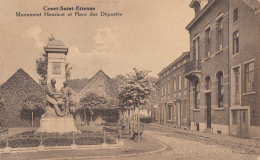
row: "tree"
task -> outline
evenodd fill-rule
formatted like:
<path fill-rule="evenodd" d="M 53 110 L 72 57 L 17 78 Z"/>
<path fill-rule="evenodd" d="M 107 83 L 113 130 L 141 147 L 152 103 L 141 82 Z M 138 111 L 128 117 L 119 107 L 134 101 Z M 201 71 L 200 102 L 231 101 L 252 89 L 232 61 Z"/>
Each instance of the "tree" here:
<path fill-rule="evenodd" d="M 103 97 L 100 96 L 95 93 L 91 92 L 87 92 L 84 97 L 80 100 L 80 104 L 83 109 L 84 109 L 85 122 L 86 124 L 86 109 L 90 112 L 91 118 L 91 124 L 92 122 L 92 118 L 94 114 L 94 110 L 98 109 L 101 110 L 106 109 L 107 107 L 107 100 Z"/>
<path fill-rule="evenodd" d="M 47 83 L 47 73 L 48 61 L 48 57 L 46 53 L 44 53 L 40 58 L 36 60 L 36 66 L 37 74 L 39 74 L 40 75 L 42 79 L 40 79 L 40 83 L 43 85 L 46 85 Z"/>
<path fill-rule="evenodd" d="M 41 116 L 45 111 L 45 107 L 46 105 L 44 99 L 40 97 L 35 95 L 30 95 L 32 96 L 28 96 L 23 102 L 23 108 L 25 111 L 30 112 L 32 117 L 31 116 L 32 127 L 33 127 L 34 112 L 35 113 L 39 113 L 34 116 Z"/>
<path fill-rule="evenodd" d="M 47 77 L 48 61 L 48 56 L 45 52 L 43 55 L 42 53 L 42 56 L 37 59 L 36 60 L 36 66 L 37 74 L 41 76 L 41 79 L 39 80 L 42 85 L 46 85 L 47 83 Z M 66 80 L 68 80 L 70 78 L 71 74 L 71 70 L 73 69 L 68 62 L 67 64 L 66 62 L 65 66 L 66 76 Z"/>
<path fill-rule="evenodd" d="M 150 80 L 149 79 L 149 70 L 143 70 L 139 71 L 138 69 L 134 68 L 134 73 L 127 74 L 125 80 L 126 83 L 121 85 L 119 91 L 119 96 L 120 106 L 129 108 L 134 105 L 134 108 L 138 108 L 138 124 L 137 128 L 138 132 L 138 143 L 140 140 L 140 106 L 142 106 L 149 102 L 151 98 L 151 92 L 153 88 Z"/>
<path fill-rule="evenodd" d="M 5 107 L 4 109 L 5 103 L 5 102 L 3 98 L 1 96 L 0 98 L 0 118 L 1 116 L 0 122 L 0 126 L 2 126 L 2 123 L 3 119 L 2 118 L 4 113 Z"/>

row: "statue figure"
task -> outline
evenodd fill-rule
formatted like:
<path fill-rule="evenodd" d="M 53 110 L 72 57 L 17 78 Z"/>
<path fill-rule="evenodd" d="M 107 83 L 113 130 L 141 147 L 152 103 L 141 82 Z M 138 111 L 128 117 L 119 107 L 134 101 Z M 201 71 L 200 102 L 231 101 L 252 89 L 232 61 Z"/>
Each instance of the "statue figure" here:
<path fill-rule="evenodd" d="M 64 100 L 65 103 L 64 108 L 62 108 L 65 112 L 65 116 L 69 116 L 70 114 L 70 108 L 69 103 L 71 102 L 71 98 L 73 97 L 71 97 L 73 93 L 73 90 L 68 86 L 68 82 L 66 80 L 64 83 L 63 81 L 63 86 L 60 91 L 61 92 L 61 96 Z"/>
<path fill-rule="evenodd" d="M 55 110 L 57 116 L 59 116 L 63 117 L 65 115 L 62 112 L 60 107 L 58 106 L 63 106 L 65 105 L 64 101 L 61 96 L 61 94 L 55 87 L 56 81 L 53 77 L 51 80 L 51 83 L 47 85 L 46 90 L 46 100 L 49 104 L 51 108 L 52 106 Z"/>

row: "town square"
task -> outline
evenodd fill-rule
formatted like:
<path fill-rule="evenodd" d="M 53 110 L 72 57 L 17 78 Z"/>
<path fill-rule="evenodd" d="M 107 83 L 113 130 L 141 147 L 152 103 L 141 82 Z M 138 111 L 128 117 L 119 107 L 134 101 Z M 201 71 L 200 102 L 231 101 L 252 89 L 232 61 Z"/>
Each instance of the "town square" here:
<path fill-rule="evenodd" d="M 162 1 L 150 0 L 134 1 L 126 0 L 83 0 L 75 1 L 63 0 L 59 1 L 43 0 L 36 1 L 16 0 L 9 1 L 1 0 L 0 5 L 1 32 L 0 41 L 0 156 L 0 160 L 61 160 L 73 159 L 150 160 L 250 160 L 260 160 L 260 107 L 260 63 L 259 59 L 260 41 L 260 0 L 169 0 Z"/>

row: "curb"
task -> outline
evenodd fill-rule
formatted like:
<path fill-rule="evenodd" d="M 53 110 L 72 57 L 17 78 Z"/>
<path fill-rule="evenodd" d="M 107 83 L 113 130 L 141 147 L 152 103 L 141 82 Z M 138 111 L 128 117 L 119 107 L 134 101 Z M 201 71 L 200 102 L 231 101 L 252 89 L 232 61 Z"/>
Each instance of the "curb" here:
<path fill-rule="evenodd" d="M 42 159 L 37 159 L 40 160 L 60 160 L 67 159 L 65 160 L 80 159 L 92 159 L 109 158 L 113 158 L 128 157 L 142 155 L 146 155 L 162 152 L 166 150 L 167 150 L 168 146 L 163 143 L 145 134 L 144 134 L 147 138 L 156 142 L 162 145 L 163 147 L 160 149 L 154 151 L 150 151 L 141 153 L 127 154 L 123 155 L 109 156 L 95 156 L 79 157 L 66 157 L 58 158 Z"/>
<path fill-rule="evenodd" d="M 47 147 L 41 146 L 37 147 L 21 148 L 13 148 L 7 147 L 3 149 L 0 149 L 0 155 L 4 153 L 21 153 L 34 152 L 49 151 L 66 150 L 93 150 L 111 149 L 118 149 L 124 146 L 124 143 L 120 141 L 119 140 L 117 144 L 110 144 L 92 145 L 83 145 L 77 146 L 71 145 L 73 146 L 63 146 Z"/>

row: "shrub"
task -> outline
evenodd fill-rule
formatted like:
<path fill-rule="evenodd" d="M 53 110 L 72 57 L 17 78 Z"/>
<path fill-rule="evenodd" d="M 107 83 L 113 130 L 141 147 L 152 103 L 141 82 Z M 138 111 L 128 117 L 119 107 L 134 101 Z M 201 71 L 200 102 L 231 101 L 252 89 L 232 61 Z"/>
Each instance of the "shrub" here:
<path fill-rule="evenodd" d="M 41 144 L 40 143 L 38 140 L 34 139 L 16 139 L 14 140 L 13 140 L 9 142 L 9 146 L 12 148 L 27 147 L 37 147 Z"/>
<path fill-rule="evenodd" d="M 72 138 L 49 138 L 43 141 L 43 145 L 47 147 L 48 146 L 69 146 L 73 144 Z"/>
<path fill-rule="evenodd" d="M 98 145 L 103 143 L 103 138 L 99 137 L 81 137 L 77 139 L 76 139 L 75 143 L 78 145 Z"/>

